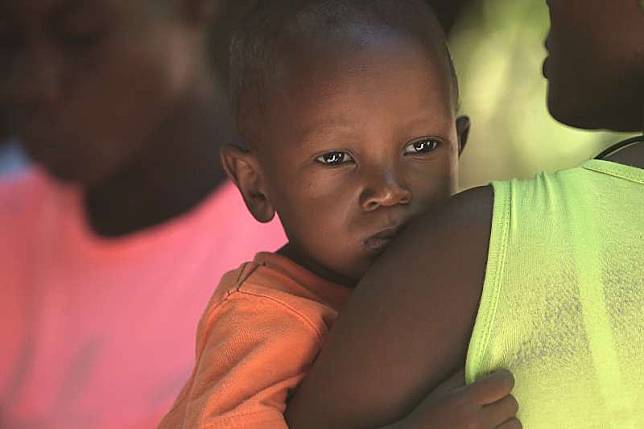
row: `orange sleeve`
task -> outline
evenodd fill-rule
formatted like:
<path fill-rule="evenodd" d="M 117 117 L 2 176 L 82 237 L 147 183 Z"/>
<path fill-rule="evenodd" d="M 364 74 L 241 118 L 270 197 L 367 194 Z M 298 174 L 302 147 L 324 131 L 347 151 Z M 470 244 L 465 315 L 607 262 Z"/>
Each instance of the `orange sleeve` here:
<path fill-rule="evenodd" d="M 192 376 L 177 400 L 172 410 L 158 428 L 215 429 L 269 429 L 288 428 L 283 416 L 289 392 L 298 385 L 319 351 L 321 334 L 313 323 L 292 307 L 274 298 L 240 291 L 231 292 L 220 304 L 207 312 L 200 324 L 197 342 L 197 360 Z"/>

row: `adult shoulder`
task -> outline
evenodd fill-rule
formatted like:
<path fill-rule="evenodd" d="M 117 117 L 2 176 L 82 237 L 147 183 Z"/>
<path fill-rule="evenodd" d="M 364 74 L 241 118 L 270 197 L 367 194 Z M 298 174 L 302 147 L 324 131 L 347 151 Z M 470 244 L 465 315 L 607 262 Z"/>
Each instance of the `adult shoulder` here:
<path fill-rule="evenodd" d="M 453 372 L 464 365 L 468 345 L 475 319 L 484 280 L 493 206 L 493 192 L 490 186 L 467 191 L 454 197 L 446 204 L 431 210 L 413 222 L 374 265 L 356 288 L 349 304 L 339 317 L 313 369 L 289 407 L 288 418 L 293 427 L 377 427 L 404 417 L 423 397 Z"/>

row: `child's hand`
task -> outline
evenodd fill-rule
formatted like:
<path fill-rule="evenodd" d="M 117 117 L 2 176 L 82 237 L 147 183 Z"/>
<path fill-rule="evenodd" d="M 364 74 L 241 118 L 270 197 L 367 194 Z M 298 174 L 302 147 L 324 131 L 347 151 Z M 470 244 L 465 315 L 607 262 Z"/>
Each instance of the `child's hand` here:
<path fill-rule="evenodd" d="M 470 385 L 464 385 L 464 372 L 460 371 L 444 382 L 416 407 L 412 413 L 399 426 L 407 429 L 522 429 L 521 423 L 515 417 L 518 410 L 518 403 L 510 394 L 514 385 L 514 378 L 508 370 L 499 370 Z"/>

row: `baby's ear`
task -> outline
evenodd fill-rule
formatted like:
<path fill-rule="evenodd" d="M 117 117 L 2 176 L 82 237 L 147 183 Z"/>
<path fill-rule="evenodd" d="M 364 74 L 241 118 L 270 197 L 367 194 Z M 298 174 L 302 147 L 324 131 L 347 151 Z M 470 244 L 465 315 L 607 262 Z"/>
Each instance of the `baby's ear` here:
<path fill-rule="evenodd" d="M 456 127 L 459 146 L 459 155 L 462 153 L 467 143 L 471 126 L 470 118 L 466 116 L 459 116 L 456 120 Z"/>
<path fill-rule="evenodd" d="M 263 223 L 269 222 L 275 215 L 275 210 L 272 204 L 268 198 L 265 189 L 265 181 L 259 164 L 256 157 L 249 151 L 233 145 L 225 145 L 220 150 L 220 155 L 223 166 L 228 176 L 235 184 L 241 193 L 247 207 L 256 220 Z"/>

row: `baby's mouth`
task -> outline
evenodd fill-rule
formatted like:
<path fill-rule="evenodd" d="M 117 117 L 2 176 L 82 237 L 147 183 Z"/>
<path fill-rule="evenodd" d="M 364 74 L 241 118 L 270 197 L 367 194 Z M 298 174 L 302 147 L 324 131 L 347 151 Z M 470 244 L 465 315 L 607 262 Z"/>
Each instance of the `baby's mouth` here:
<path fill-rule="evenodd" d="M 396 236 L 398 234 L 400 227 L 392 227 L 384 230 L 364 240 L 363 244 L 365 248 L 371 252 L 378 253 L 382 252 Z"/>

